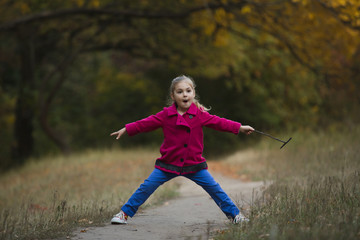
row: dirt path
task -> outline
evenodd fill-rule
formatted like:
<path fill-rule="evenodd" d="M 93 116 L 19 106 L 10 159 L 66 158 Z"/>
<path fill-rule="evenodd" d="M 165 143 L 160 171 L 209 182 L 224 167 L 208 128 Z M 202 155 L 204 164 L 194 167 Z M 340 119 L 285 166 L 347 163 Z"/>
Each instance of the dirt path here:
<path fill-rule="evenodd" d="M 179 181 L 181 185 L 180 190 L 180 197 L 167 202 L 163 205 L 155 208 L 147 209 L 143 212 L 136 214 L 133 218 L 129 219 L 127 225 L 114 225 L 108 224 L 103 227 L 98 227 L 90 228 L 85 232 L 76 231 L 71 239 L 76 240 L 82 239 L 87 240 L 103 240 L 118 239 L 141 240 L 186 239 L 210 239 L 212 234 L 218 230 L 225 228 L 230 222 L 204 190 L 191 181 L 183 177 L 179 177 L 172 181 Z M 215 179 L 229 195 L 235 201 L 242 206 L 246 207 L 251 200 L 253 194 L 253 190 L 259 191 L 263 183 L 261 182 L 243 182 L 212 173 Z"/>

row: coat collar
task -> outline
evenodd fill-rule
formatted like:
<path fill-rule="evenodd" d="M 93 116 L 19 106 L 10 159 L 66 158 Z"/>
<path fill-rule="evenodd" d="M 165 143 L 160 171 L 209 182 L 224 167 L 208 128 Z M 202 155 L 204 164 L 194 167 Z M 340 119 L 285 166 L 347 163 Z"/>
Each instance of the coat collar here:
<path fill-rule="evenodd" d="M 168 109 L 168 116 L 176 115 L 178 114 L 176 105 L 174 102 Z M 196 115 L 197 111 L 197 105 L 196 107 L 195 103 L 192 103 L 190 107 L 189 108 L 186 113 L 192 115 Z"/>

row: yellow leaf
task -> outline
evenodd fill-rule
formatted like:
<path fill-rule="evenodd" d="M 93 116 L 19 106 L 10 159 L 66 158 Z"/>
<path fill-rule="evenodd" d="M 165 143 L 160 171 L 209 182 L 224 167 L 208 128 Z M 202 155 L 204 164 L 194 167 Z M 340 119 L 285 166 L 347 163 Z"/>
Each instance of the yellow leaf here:
<path fill-rule="evenodd" d="M 358 26 L 360 26 L 360 19 L 356 20 L 356 21 L 355 25 Z"/>
<path fill-rule="evenodd" d="M 84 2 L 84 0 L 77 0 L 76 2 L 79 7 L 83 6 Z"/>
<path fill-rule="evenodd" d="M 222 29 L 221 29 L 217 32 L 216 37 L 214 43 L 214 45 L 220 47 L 218 46 L 222 46 L 227 45 L 229 36 L 227 31 L 226 31 Z"/>
<path fill-rule="evenodd" d="M 96 8 L 98 8 L 100 5 L 100 1 L 99 0 L 96 0 L 92 1 L 92 6 Z"/>
<path fill-rule="evenodd" d="M 215 12 L 214 17 L 217 22 L 224 23 L 226 22 L 226 13 L 224 9 L 219 9 Z"/>
<path fill-rule="evenodd" d="M 309 3 L 309 1 L 307 0 L 302 0 L 301 2 L 303 6 L 307 6 Z"/>
<path fill-rule="evenodd" d="M 319 107 L 316 105 L 312 107 L 311 110 L 313 113 L 317 113 L 319 111 Z"/>
<path fill-rule="evenodd" d="M 210 35 L 214 32 L 216 27 L 215 23 L 211 22 L 209 23 L 208 24 L 204 26 L 204 32 L 206 35 Z"/>
<path fill-rule="evenodd" d="M 343 6 L 345 6 L 347 1 L 345 0 L 338 0 L 338 5 Z"/>
<path fill-rule="evenodd" d="M 29 8 L 28 4 L 24 3 L 20 3 L 19 6 L 22 13 L 25 14 L 30 12 L 30 8 Z"/>
<path fill-rule="evenodd" d="M 243 14 L 247 14 L 251 12 L 251 6 L 247 5 L 246 5 L 241 9 L 241 13 Z"/>

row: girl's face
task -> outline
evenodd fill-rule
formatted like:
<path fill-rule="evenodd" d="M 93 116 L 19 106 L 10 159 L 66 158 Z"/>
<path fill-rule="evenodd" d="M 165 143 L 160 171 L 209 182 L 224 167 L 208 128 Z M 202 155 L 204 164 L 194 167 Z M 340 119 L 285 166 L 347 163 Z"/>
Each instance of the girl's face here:
<path fill-rule="evenodd" d="M 172 100 L 175 101 L 178 107 L 178 111 L 182 113 L 185 113 L 189 108 L 193 102 L 195 97 L 195 91 L 193 88 L 192 84 L 187 81 L 184 80 L 179 82 L 175 85 L 174 90 L 171 95 Z"/>

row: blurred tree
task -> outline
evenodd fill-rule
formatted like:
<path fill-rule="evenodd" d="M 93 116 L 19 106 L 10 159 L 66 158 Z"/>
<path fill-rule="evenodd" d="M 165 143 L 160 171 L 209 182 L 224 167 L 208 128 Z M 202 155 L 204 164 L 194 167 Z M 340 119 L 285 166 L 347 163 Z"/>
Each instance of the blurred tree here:
<path fill-rule="evenodd" d="M 282 5 L 277 1 L 269 1 L 266 5 L 249 3 L 238 12 L 232 11 L 235 20 L 233 24 L 228 27 L 240 35 L 244 35 L 244 29 L 251 29 L 257 31 L 261 34 L 265 33 L 273 37 L 276 41 L 272 46 L 282 51 L 289 52 L 296 61 L 314 73 L 317 80 L 299 82 L 295 88 L 299 91 L 307 89 L 315 89 L 322 101 L 312 101 L 306 96 L 299 96 L 299 102 L 303 102 L 303 105 L 310 105 L 315 112 L 320 111 L 319 114 L 327 117 L 321 120 L 335 119 L 340 120 L 345 116 L 351 116 L 355 108 L 351 102 L 357 101 L 357 90 L 359 89 L 354 80 L 351 65 L 357 58 L 356 53 L 359 49 L 360 1 L 344 0 L 319 0 L 315 1 L 301 0 L 281 1 Z M 284 74 L 288 74 L 299 69 L 290 65 L 285 69 Z M 261 44 L 262 38 L 253 39 Z M 288 103 L 293 104 L 294 100 Z M 300 70 L 299 74 L 305 70 Z"/>
<path fill-rule="evenodd" d="M 18 83 L 13 85 L 18 88 L 17 93 L 14 130 L 15 136 L 15 143 L 13 151 L 13 157 L 21 162 L 32 153 L 34 144 L 33 135 L 34 116 L 38 113 L 40 125 L 49 138 L 55 142 L 64 153 L 69 152 L 70 148 L 63 137 L 52 126 L 48 121 L 49 112 L 55 96 L 64 83 L 68 70 L 80 53 L 92 51 L 102 51 L 113 49 L 124 51 L 134 56 L 146 58 L 152 57 L 167 58 L 174 55 L 169 48 L 162 48 L 162 42 L 169 44 L 172 39 L 165 36 L 165 31 L 169 32 L 170 27 L 181 28 L 184 23 L 181 19 L 197 11 L 208 8 L 207 6 L 188 8 L 188 4 L 176 3 L 179 7 L 176 13 L 173 9 L 174 5 L 166 4 L 153 4 L 146 1 L 101 1 L 74 1 L 52 1 L 47 3 L 36 1 L 5 1 L 0 2 L 4 13 L 0 19 L 1 23 L 0 29 L 3 33 L 2 40 L 11 39 L 19 44 L 14 44 L 13 49 L 3 49 L 11 55 L 18 51 L 18 55 L 13 60 L 20 63 L 13 63 L 12 71 L 19 71 L 19 77 L 13 81 Z M 178 23 L 167 23 L 166 27 L 161 27 L 161 32 L 159 22 L 167 19 L 180 19 Z M 159 24 L 159 28 L 151 29 L 152 24 L 148 20 Z M 218 4 L 213 6 L 215 8 L 221 6 Z"/>
<path fill-rule="evenodd" d="M 1 92 L 5 92 L 0 106 L 6 114 L 2 115 L 0 121 L 14 127 L 13 155 L 20 163 L 33 153 L 34 145 L 34 129 L 39 125 L 44 133 L 65 153 L 75 141 L 65 133 L 68 129 L 73 136 L 81 136 L 82 132 L 102 123 L 113 124 L 113 119 L 90 120 L 80 116 L 79 109 L 85 109 L 89 115 L 97 117 L 115 106 L 110 97 L 118 92 L 125 104 L 119 104 L 117 114 L 131 111 L 129 107 L 141 99 L 145 103 L 142 111 L 161 105 L 158 101 L 146 97 L 148 88 L 156 91 L 170 75 L 186 73 L 194 76 L 205 91 L 209 104 L 221 114 L 226 114 L 224 104 L 234 110 L 234 118 L 264 127 L 281 126 L 289 121 L 293 124 L 319 123 L 321 114 L 329 113 L 332 118 L 337 118 L 352 111 L 354 104 L 348 104 L 359 100 L 357 92 L 359 85 L 354 79 L 358 74 L 359 36 L 359 2 L 354 0 L 294 0 L 290 1 L 236 0 L 180 0 L 171 2 L 150 0 L 80 0 L 54 1 L 22 0 L 16 1 L 0 0 L 0 56 Z M 83 65 L 94 62 L 97 52 L 114 51 L 118 53 L 101 55 L 100 60 L 105 63 L 103 57 L 109 57 L 114 64 L 90 66 Z M 77 130 L 62 121 L 85 123 Z M 85 138 L 95 140 L 98 135 L 94 133 Z M 10 119 L 8 109 L 14 107 L 14 114 Z M 115 75 L 114 68 L 121 73 Z"/>

